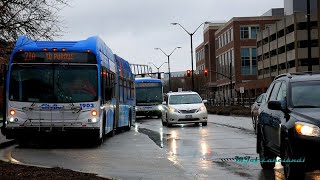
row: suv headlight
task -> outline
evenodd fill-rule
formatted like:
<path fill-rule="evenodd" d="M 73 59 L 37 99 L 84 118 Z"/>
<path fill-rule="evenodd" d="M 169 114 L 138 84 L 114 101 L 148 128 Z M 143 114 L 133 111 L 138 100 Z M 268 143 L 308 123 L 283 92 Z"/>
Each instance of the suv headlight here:
<path fill-rule="evenodd" d="M 174 108 L 170 108 L 169 110 L 171 113 L 175 112 L 176 113 L 180 113 L 180 111 L 179 110 Z"/>
<path fill-rule="evenodd" d="M 162 105 L 158 105 L 157 109 L 161 111 L 163 110 L 163 106 Z"/>
<path fill-rule="evenodd" d="M 206 107 L 205 106 L 202 106 L 195 112 L 199 112 L 207 110 L 206 109 Z"/>
<path fill-rule="evenodd" d="M 295 125 L 295 130 L 298 134 L 306 136 L 320 136 L 320 129 L 319 127 L 312 124 L 301 122 L 296 122 Z"/>

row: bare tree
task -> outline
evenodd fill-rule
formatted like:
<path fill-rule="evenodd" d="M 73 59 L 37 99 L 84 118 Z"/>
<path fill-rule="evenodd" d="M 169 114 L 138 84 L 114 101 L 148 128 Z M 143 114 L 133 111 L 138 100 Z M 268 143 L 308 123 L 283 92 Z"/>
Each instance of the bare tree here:
<path fill-rule="evenodd" d="M 33 39 L 37 39 L 41 38 L 46 39 L 51 39 L 56 36 L 60 36 L 62 32 L 62 26 L 61 19 L 58 15 L 58 12 L 64 7 L 68 5 L 66 0 L 0 0 L 0 40 L 8 42 L 14 42 L 19 35 L 25 35 Z"/>

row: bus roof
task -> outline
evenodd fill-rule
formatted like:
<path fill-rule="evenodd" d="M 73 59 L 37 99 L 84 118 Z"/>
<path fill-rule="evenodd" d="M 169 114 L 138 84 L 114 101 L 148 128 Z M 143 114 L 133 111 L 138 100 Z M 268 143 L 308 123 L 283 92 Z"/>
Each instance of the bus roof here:
<path fill-rule="evenodd" d="M 144 83 L 144 82 L 148 83 L 148 82 L 152 83 L 157 82 L 161 83 L 161 80 L 156 78 L 144 77 L 146 78 L 135 78 L 135 83 Z"/>
<path fill-rule="evenodd" d="M 68 51 L 83 51 L 88 50 L 92 51 L 97 56 L 99 51 L 100 52 L 106 56 L 112 61 L 114 62 L 114 57 L 113 53 L 109 47 L 104 43 L 104 41 L 97 36 L 93 36 L 88 38 L 84 40 L 76 41 L 38 41 L 32 40 L 25 36 L 19 36 L 12 54 L 16 53 L 18 50 L 29 51 L 43 51 L 44 48 L 50 49 L 55 48 L 60 49 L 64 48 Z"/>
<path fill-rule="evenodd" d="M 118 71 L 118 74 L 123 77 L 129 78 L 132 79 L 130 78 L 134 75 L 133 74 L 131 70 L 129 62 L 119 56 L 115 54 L 115 57 L 118 68 L 117 67 Z"/>

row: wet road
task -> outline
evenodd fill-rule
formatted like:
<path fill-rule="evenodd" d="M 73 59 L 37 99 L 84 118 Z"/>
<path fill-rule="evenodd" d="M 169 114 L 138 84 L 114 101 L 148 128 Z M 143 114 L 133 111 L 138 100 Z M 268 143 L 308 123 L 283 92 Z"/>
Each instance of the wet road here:
<path fill-rule="evenodd" d="M 28 148 L 19 148 L 19 146 L 14 146 L 1 151 L 3 158 L 22 163 L 53 167 L 61 167 L 78 171 L 94 173 L 104 177 L 113 177 L 119 179 L 233 179 L 274 179 L 279 180 L 283 179 L 283 171 L 281 166 L 277 165 L 274 171 L 263 171 L 258 163 L 249 163 L 247 164 L 224 160 L 226 158 L 233 158 L 236 156 L 250 156 L 253 158 L 257 157 L 255 150 L 256 137 L 252 130 L 250 119 L 246 118 L 209 115 L 209 124 L 205 127 L 192 125 L 182 126 L 178 125 L 171 128 L 163 127 L 159 119 L 139 119 L 131 131 L 122 133 L 108 139 L 100 147 L 88 147 L 76 146 L 67 144 L 50 146 L 32 146 Z M 306 179 L 318 179 L 316 176 Z"/>

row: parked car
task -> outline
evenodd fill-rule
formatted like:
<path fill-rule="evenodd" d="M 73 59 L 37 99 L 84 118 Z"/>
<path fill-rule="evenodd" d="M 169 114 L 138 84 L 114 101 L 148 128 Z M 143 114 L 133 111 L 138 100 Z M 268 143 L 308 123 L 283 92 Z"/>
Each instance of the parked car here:
<path fill-rule="evenodd" d="M 255 133 L 256 133 L 257 127 L 256 129 L 257 125 L 258 113 L 258 109 L 260 108 L 261 102 L 262 104 L 265 100 L 265 93 L 264 93 L 259 96 L 258 97 L 254 103 L 251 108 L 251 112 L 252 122 Z"/>
<path fill-rule="evenodd" d="M 204 104 L 204 103 L 208 102 L 206 100 L 202 100 L 198 93 L 194 92 L 173 92 L 171 93 L 167 93 L 167 100 L 164 104 L 162 119 L 162 123 L 163 125 L 167 125 L 169 127 L 175 124 L 195 123 L 196 124 L 202 123 L 202 126 L 207 126 L 207 121 L 208 115 L 207 110 Z"/>
<path fill-rule="evenodd" d="M 284 167 L 284 171 L 286 179 L 303 179 L 305 171 L 312 171 L 320 168 L 320 120 L 320 74 L 308 73 L 296 73 L 294 74 L 285 74 L 277 76 L 268 89 L 266 93 L 266 103 L 261 104 L 257 128 L 257 153 L 259 153 L 260 159 L 274 159 L 278 156 L 283 160 L 289 160 L 285 162 L 281 162 Z M 263 169 L 271 169 L 275 166 L 275 161 L 261 161 L 260 163 Z M 300 162 L 292 162 L 296 160 L 300 160 Z"/>

